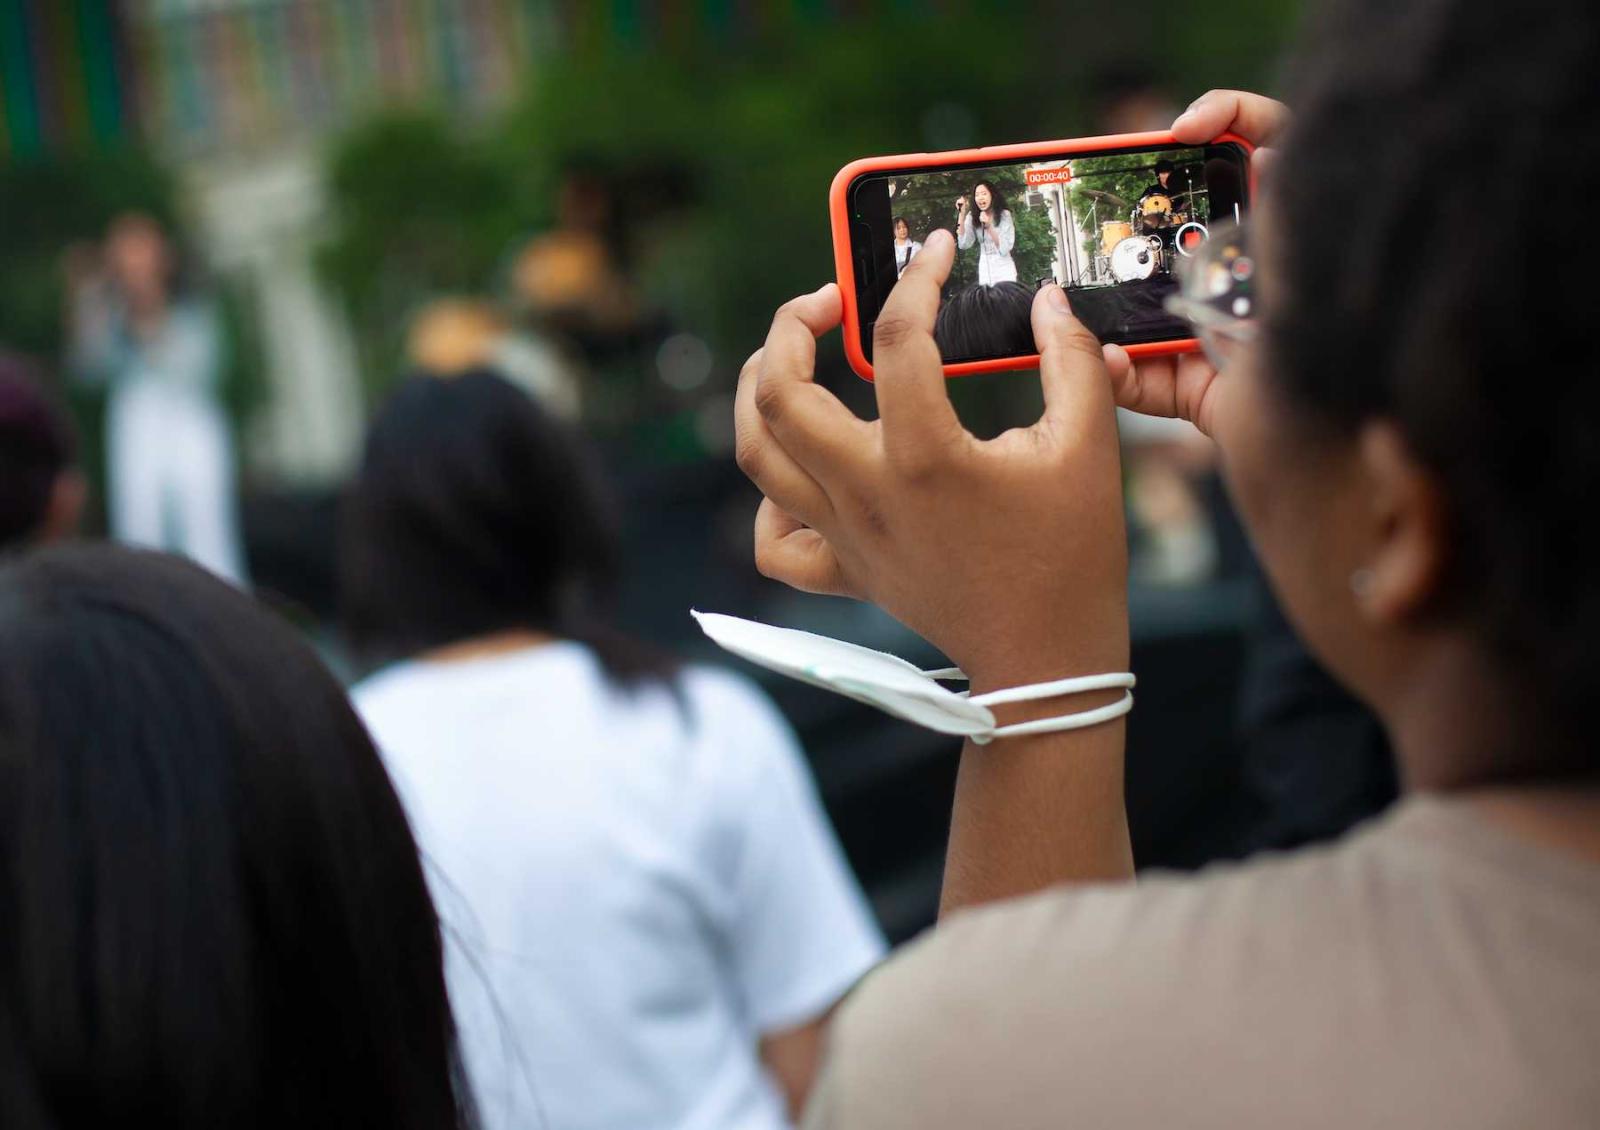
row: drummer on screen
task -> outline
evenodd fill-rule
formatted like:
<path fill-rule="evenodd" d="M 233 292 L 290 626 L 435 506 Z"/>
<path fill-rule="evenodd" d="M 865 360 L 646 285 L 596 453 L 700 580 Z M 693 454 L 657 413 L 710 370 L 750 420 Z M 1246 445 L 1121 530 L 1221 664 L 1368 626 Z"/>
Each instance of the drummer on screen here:
<path fill-rule="evenodd" d="M 958 247 L 965 250 L 977 243 L 979 248 L 978 271 L 978 284 L 991 286 L 1003 281 L 1017 281 L 1018 272 L 1011 254 L 1015 241 L 1015 230 L 1012 215 L 999 191 L 987 181 L 979 181 L 972 191 L 970 207 L 967 195 L 957 199 L 957 225 Z"/>
<path fill-rule="evenodd" d="M 1164 196 L 1170 201 L 1172 211 L 1183 211 L 1182 205 L 1187 199 L 1187 193 L 1180 191 L 1175 182 L 1175 167 L 1171 161 L 1162 158 L 1155 166 L 1157 181 L 1145 189 L 1139 198 L 1140 212 L 1146 214 L 1145 201 L 1154 196 Z"/>

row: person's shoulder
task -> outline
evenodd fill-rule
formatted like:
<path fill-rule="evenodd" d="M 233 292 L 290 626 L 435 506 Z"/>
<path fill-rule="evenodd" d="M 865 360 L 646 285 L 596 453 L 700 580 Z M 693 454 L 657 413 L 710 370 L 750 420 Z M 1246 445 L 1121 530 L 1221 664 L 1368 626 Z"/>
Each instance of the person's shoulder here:
<path fill-rule="evenodd" d="M 1193 877 L 1161 876 L 1134 884 L 1071 886 L 956 915 L 873 971 L 841 1009 L 832 1027 L 826 1104 L 851 1114 L 837 1121 L 882 1126 L 1039 1125 L 1046 1106 L 1059 1116 L 1068 1092 L 1087 1123 L 1130 1112 L 1182 1120 L 1181 1085 L 1130 1097 L 1131 1077 L 1157 1063 L 1202 1071 L 1209 1058 L 1219 1071 L 1256 1056 L 1267 1064 L 1297 1037 L 1296 1019 L 1327 1012 L 1330 986 L 1350 981 L 1349 964 L 1369 958 L 1373 871 L 1384 867 L 1366 835 L 1339 845 L 1240 865 L 1217 866 Z M 880 1107 L 880 1097 L 892 1095 L 897 1105 Z"/>
<path fill-rule="evenodd" d="M 726 668 L 705 664 L 693 664 L 683 668 L 677 677 L 691 707 L 697 711 L 697 718 L 718 724 L 719 729 L 727 725 L 734 727 L 753 718 L 769 724 L 781 718 L 772 702 L 752 679 Z"/>

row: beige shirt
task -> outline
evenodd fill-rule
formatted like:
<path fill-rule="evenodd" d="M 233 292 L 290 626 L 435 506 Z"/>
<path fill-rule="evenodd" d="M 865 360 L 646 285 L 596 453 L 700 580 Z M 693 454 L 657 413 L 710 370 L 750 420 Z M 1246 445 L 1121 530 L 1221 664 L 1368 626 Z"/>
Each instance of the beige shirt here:
<path fill-rule="evenodd" d="M 1459 803 L 1419 798 L 1328 848 L 1127 886 L 1063 889 L 958 916 L 868 975 L 832 1024 L 827 1066 L 806 1114 L 808 1130 L 1108 1127 L 1263 1128 L 1450 1127 L 1600 1127 L 1600 869 L 1513 838 Z"/>

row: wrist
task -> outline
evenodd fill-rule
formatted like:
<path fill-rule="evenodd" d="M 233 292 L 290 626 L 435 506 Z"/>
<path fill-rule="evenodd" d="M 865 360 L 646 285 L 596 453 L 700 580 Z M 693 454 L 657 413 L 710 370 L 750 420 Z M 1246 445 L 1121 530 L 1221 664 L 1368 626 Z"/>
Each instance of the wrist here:
<path fill-rule="evenodd" d="M 1127 623 L 1125 614 L 1086 632 L 1084 625 L 1060 628 L 1059 632 L 1029 641 L 1001 635 L 978 646 L 966 649 L 956 659 L 969 680 L 969 689 L 974 695 L 1076 677 L 1129 671 L 1130 659 Z M 1120 697 L 1120 691 L 1092 692 L 1081 697 L 1085 707 Z M 1048 713 L 1051 702 L 1043 704 Z M 1035 709 L 1040 703 L 1026 704 Z"/>

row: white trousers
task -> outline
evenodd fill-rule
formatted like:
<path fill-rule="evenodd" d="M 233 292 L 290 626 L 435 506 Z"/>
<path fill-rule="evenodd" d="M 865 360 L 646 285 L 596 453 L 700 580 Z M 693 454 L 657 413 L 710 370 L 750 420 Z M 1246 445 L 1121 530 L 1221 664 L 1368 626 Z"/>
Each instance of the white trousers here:
<path fill-rule="evenodd" d="M 119 541 L 183 554 L 229 582 L 242 586 L 246 581 L 236 507 L 232 445 L 220 408 L 204 394 L 135 378 L 112 389 L 107 416 L 108 509 L 112 535 Z"/>

